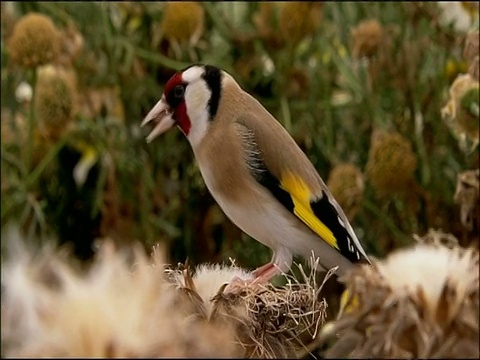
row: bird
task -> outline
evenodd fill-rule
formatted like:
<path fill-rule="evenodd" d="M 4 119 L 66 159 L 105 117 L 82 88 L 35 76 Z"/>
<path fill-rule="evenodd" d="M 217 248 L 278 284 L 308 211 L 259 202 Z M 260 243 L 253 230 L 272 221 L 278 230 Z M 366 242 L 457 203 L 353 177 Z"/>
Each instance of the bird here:
<path fill-rule="evenodd" d="M 272 250 L 272 260 L 252 271 L 255 283 L 268 283 L 274 276 L 290 271 L 294 256 L 301 256 L 308 259 L 313 255 L 319 259 L 319 267 L 325 270 L 338 267 L 336 274 L 341 275 L 356 263 L 370 261 L 344 212 L 307 156 L 279 121 L 256 99 L 242 88 L 228 72 L 216 66 L 208 64 L 194 64 L 176 73 L 167 81 L 160 99 L 142 120 L 141 127 L 148 125 L 150 131 L 146 137 L 147 144 L 175 126 L 181 130 L 188 140 L 206 186 L 214 199 L 229 219 L 242 231 Z"/>

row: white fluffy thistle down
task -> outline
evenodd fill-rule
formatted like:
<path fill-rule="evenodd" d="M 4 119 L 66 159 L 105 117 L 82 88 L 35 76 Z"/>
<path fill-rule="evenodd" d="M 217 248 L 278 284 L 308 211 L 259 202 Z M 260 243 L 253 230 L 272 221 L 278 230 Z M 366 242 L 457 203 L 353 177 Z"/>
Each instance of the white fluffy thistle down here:
<path fill-rule="evenodd" d="M 93 263 L 88 269 L 72 266 L 72 259 L 66 256 L 62 257 L 57 251 L 42 250 L 35 255 L 25 249 L 8 254 L 2 265 L 2 357 L 225 357 L 238 356 L 233 349 L 233 334 L 218 324 L 214 326 L 189 315 L 193 311 L 165 279 L 163 258 L 161 252 L 156 251 L 153 260 L 146 256 L 140 247 L 123 250 L 115 249 L 112 242 L 105 242 L 101 247 Z"/>
<path fill-rule="evenodd" d="M 190 288 L 201 298 L 206 317 L 211 316 L 213 305 L 213 298 L 223 289 L 226 284 L 230 283 L 233 279 L 238 278 L 244 280 L 253 280 L 254 278 L 252 273 L 242 268 L 235 266 L 231 266 L 224 264 L 200 264 L 195 269 L 194 274 L 190 277 L 179 271 L 172 270 L 170 273 L 173 281 L 178 286 L 184 288 Z M 188 283 L 190 278 L 192 282 Z"/>
<path fill-rule="evenodd" d="M 423 243 L 404 249 L 398 250 L 383 260 L 375 260 L 371 266 L 361 266 L 354 269 L 342 279 L 347 285 L 349 301 L 338 319 L 325 328 L 323 336 L 335 333 L 339 334 L 338 340 L 327 352 L 326 357 L 338 357 L 415 358 L 479 358 L 479 253 L 477 249 L 460 247 L 456 245 L 449 247 L 437 243 L 428 245 Z"/>
<path fill-rule="evenodd" d="M 466 296 L 479 288 L 478 254 L 472 251 L 465 251 L 457 247 L 452 249 L 443 246 L 437 247 L 420 244 L 410 249 L 394 253 L 382 262 L 378 263 L 378 270 L 392 290 L 398 296 L 412 296 L 419 302 L 424 302 L 425 309 L 433 321 L 441 304 L 441 298 L 445 289 L 450 288 L 455 289 L 455 296 L 451 298 L 449 313 L 444 313 L 443 316 L 448 317 L 457 313 L 459 307 Z"/>

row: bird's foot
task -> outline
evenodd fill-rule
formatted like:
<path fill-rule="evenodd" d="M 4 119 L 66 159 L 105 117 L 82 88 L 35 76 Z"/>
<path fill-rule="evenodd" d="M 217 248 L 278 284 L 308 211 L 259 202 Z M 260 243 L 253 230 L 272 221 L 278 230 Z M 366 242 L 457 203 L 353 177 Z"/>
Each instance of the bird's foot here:
<path fill-rule="evenodd" d="M 269 282 L 272 277 L 276 275 L 280 272 L 278 268 L 272 263 L 268 263 L 256 269 L 252 272 L 253 278 L 247 279 L 241 278 L 237 276 L 233 278 L 225 288 L 223 293 L 228 293 L 239 294 L 245 291 L 249 291 L 258 292 L 263 291 L 265 284 Z"/>

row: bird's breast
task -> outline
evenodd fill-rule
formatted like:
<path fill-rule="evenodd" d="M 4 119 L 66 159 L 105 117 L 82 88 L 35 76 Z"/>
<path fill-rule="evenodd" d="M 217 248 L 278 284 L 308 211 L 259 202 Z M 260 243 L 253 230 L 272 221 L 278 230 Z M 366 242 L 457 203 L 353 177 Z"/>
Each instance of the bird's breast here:
<path fill-rule="evenodd" d="M 271 194 L 265 189 L 258 185 L 248 172 L 241 177 L 234 176 L 230 173 L 220 173 L 214 168 L 200 164 L 200 169 L 205 183 L 211 194 L 228 218 L 245 233 L 268 247 L 275 249 L 284 244 L 287 240 L 294 237 L 292 231 L 296 231 L 296 227 L 293 224 L 297 221 L 279 203 L 274 200 Z M 238 163 L 236 175 L 238 175 Z"/>

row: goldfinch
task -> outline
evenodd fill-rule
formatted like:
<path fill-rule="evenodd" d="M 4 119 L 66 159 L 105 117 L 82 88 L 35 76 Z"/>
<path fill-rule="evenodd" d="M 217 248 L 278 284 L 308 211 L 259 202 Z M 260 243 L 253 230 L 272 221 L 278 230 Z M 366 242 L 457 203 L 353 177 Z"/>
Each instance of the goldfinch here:
<path fill-rule="evenodd" d="M 184 133 L 191 145 L 205 183 L 213 197 L 231 221 L 245 233 L 273 250 L 272 261 L 258 268 L 253 272 L 256 282 L 265 283 L 277 274 L 289 271 L 294 254 L 309 258 L 313 254 L 319 258 L 321 266 L 326 269 L 339 266 L 336 274 L 340 275 L 354 263 L 363 259 L 369 261 L 346 216 L 307 157 L 280 123 L 253 97 L 242 89 L 230 74 L 212 65 L 195 64 L 173 75 L 166 84 L 162 97 L 144 119 L 141 125 L 152 124 L 152 129 L 146 138 L 148 143 L 175 125 Z"/>

